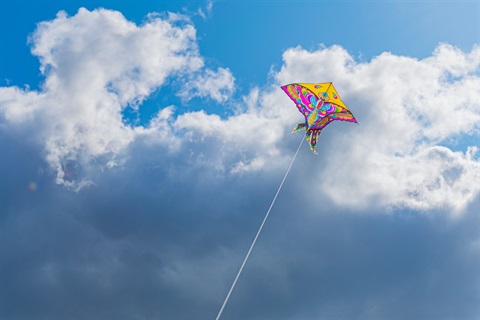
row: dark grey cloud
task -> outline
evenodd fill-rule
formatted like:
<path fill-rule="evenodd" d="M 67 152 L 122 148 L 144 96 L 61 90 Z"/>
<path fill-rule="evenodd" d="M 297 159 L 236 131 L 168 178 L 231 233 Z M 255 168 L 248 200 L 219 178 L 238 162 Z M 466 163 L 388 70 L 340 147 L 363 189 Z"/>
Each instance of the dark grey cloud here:
<path fill-rule="evenodd" d="M 76 192 L 54 184 L 54 172 L 49 172 L 38 150 L 31 144 L 25 142 L 22 134 L 2 133 L 1 182 L 1 315 L 3 319 L 29 318 L 208 319 L 216 315 L 283 175 L 282 170 L 269 170 L 242 175 L 224 175 L 194 159 L 198 153 L 161 156 L 165 151 L 136 143 L 125 166 L 97 172 L 94 185 Z M 261 236 L 223 314 L 223 319 L 244 319 L 267 318 L 298 319 L 347 318 L 351 319 L 426 318 L 473 318 L 478 316 L 479 278 L 478 199 L 467 208 L 467 213 L 455 220 L 446 212 L 424 213 L 397 210 L 391 213 L 346 211 L 338 209 L 309 182 L 309 166 L 322 162 L 322 156 L 312 157 L 304 147 L 287 180 Z M 37 189 L 33 191 L 27 187 L 30 181 L 37 181 Z M 296 142 L 290 139 L 289 152 L 294 150 Z"/>

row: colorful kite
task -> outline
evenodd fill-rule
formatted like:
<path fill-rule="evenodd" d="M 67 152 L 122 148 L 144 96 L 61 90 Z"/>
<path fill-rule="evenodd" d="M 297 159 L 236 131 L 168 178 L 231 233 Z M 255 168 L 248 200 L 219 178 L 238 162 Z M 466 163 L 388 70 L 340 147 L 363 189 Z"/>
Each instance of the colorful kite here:
<path fill-rule="evenodd" d="M 317 137 L 321 130 L 331 122 L 335 120 L 340 120 L 358 123 L 353 115 L 340 98 L 332 83 L 326 83 L 309 84 L 303 83 L 295 83 L 282 86 L 282 88 L 296 104 L 298 109 L 305 117 L 305 123 L 298 124 L 294 127 L 293 132 L 297 132 L 301 130 L 306 130 L 306 139 L 309 143 L 312 151 L 315 152 Z M 273 206 L 297 155 L 303 142 L 303 137 L 277 191 L 251 245 L 218 313 L 216 320 L 219 320 L 233 290 L 253 249 Z"/>
<path fill-rule="evenodd" d="M 337 120 L 352 122 L 358 123 L 354 116 L 340 98 L 335 88 L 331 82 L 325 83 L 296 83 L 285 85 L 281 87 L 290 98 L 295 102 L 298 109 L 305 117 L 305 123 L 300 123 L 295 126 L 292 132 L 298 132 L 302 130 L 306 130 L 306 138 L 310 146 L 311 150 L 315 153 L 317 137 L 326 126 L 332 121 Z"/>

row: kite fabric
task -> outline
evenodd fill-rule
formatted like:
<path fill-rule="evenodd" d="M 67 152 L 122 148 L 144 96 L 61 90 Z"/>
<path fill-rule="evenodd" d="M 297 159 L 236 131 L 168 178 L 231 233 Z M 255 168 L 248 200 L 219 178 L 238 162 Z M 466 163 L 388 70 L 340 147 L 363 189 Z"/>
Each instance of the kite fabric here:
<path fill-rule="evenodd" d="M 357 123 L 356 119 L 341 99 L 335 88 L 330 81 L 325 83 L 292 83 L 281 87 L 296 105 L 298 109 L 305 117 L 305 122 L 297 124 L 294 128 L 292 132 L 298 132 L 302 130 L 306 130 L 306 139 L 310 146 L 311 150 L 315 153 L 318 136 L 325 127 L 334 120 L 339 120 Z"/>

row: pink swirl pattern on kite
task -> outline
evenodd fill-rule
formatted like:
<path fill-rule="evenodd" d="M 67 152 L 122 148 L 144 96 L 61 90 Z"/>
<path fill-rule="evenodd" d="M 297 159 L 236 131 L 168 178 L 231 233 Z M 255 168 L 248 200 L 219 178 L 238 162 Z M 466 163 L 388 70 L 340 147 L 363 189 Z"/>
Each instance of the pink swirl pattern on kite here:
<path fill-rule="evenodd" d="M 315 94 L 312 93 L 312 92 L 305 88 L 299 87 L 301 86 L 296 86 L 296 89 L 299 93 L 302 103 L 306 108 L 309 112 L 311 112 L 316 108 L 319 103 L 321 103 L 321 99 L 317 98 Z"/>
<path fill-rule="evenodd" d="M 321 98 L 319 98 L 313 93 L 309 90 L 296 84 L 292 84 L 281 87 L 284 91 L 295 103 L 300 112 L 306 117 L 323 101 Z"/>

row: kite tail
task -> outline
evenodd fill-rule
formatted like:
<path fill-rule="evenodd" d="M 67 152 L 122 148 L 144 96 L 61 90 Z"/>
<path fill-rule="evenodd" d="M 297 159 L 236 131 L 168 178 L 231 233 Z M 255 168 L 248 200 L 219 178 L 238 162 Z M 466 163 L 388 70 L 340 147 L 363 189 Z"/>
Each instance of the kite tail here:
<path fill-rule="evenodd" d="M 307 129 L 307 127 L 306 123 L 298 123 L 293 129 L 292 133 L 299 132 L 302 130 L 306 130 L 307 131 L 305 137 L 309 144 L 311 150 L 316 154 L 317 154 L 315 150 L 316 149 L 317 139 L 318 135 L 321 133 L 321 129 L 317 129 L 311 130 L 313 129 Z"/>
<path fill-rule="evenodd" d="M 318 134 L 322 131 L 320 130 L 308 130 L 306 134 L 306 140 L 308 141 L 310 148 L 311 149 L 313 153 L 317 154 L 315 150 L 316 149 L 317 139 Z"/>

